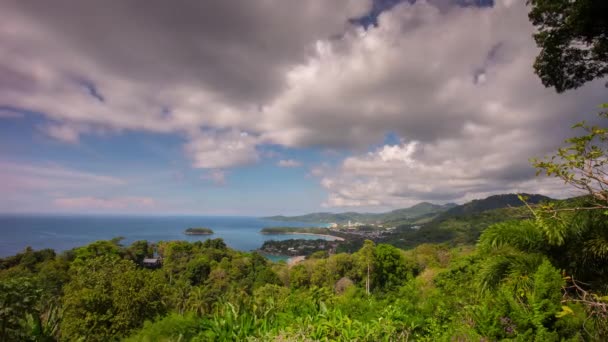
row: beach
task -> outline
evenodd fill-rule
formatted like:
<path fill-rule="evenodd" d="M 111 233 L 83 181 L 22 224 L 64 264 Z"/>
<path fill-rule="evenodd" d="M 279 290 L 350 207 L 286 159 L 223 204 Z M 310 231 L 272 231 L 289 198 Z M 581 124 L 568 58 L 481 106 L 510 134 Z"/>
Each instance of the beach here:
<path fill-rule="evenodd" d="M 285 234 L 294 235 L 300 235 L 317 236 L 321 237 L 330 238 L 337 241 L 342 241 L 346 240 L 344 238 L 331 235 L 324 234 L 306 233 L 290 232 Z M 268 234 L 271 235 L 286 235 L 284 234 Z"/>
<path fill-rule="evenodd" d="M 293 266 L 302 261 L 305 260 L 305 256 L 296 256 L 288 258 L 287 263 L 289 267 Z"/>

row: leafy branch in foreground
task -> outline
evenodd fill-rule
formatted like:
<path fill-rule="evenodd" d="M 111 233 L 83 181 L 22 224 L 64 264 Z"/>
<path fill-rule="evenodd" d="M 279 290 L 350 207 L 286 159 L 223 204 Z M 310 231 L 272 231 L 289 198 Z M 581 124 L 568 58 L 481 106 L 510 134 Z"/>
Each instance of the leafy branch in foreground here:
<path fill-rule="evenodd" d="M 582 325 L 585 332 L 591 337 L 598 340 L 601 338 L 600 333 L 608 331 L 608 296 L 600 296 L 584 289 L 582 285 L 589 285 L 577 281 L 572 277 L 565 277 L 569 284 L 564 290 L 564 294 L 562 302 L 562 311 L 555 315 L 559 318 L 576 314 L 571 306 L 575 306 L 578 304 L 582 304 L 587 312 L 587 316 Z M 592 329 L 587 328 L 589 324 L 593 325 Z"/>
<path fill-rule="evenodd" d="M 573 128 L 580 128 L 586 133 L 566 140 L 567 146 L 560 148 L 556 154 L 550 157 L 546 157 L 542 160 L 532 158 L 531 162 L 537 169 L 537 175 L 544 173 L 548 176 L 554 176 L 577 189 L 582 190 L 589 194 L 595 201 L 590 205 L 582 208 L 577 207 L 563 208 L 558 210 L 565 211 L 608 209 L 608 129 L 597 126 L 590 126 L 583 121 L 573 126 Z M 608 112 L 600 112 L 599 117 L 608 118 Z M 601 108 L 608 108 L 608 104 L 604 104 Z M 552 207 L 543 208 L 551 211 Z"/>

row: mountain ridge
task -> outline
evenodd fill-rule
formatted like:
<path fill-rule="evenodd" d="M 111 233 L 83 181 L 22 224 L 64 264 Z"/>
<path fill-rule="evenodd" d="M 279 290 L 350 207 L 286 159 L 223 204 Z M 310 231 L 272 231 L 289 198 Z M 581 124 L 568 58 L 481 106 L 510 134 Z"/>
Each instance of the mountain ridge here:
<path fill-rule="evenodd" d="M 410 223 L 422 223 L 443 218 L 474 214 L 489 210 L 511 207 L 517 207 L 525 205 L 519 198 L 519 195 L 511 193 L 494 195 L 481 199 L 476 199 L 460 205 L 454 203 L 440 204 L 435 204 L 428 202 L 420 202 L 410 207 L 393 210 L 381 213 L 361 213 L 352 211 L 339 213 L 323 212 L 318 212 L 294 216 L 287 216 L 281 215 L 262 217 L 265 219 L 283 222 L 339 223 L 344 223 L 350 221 L 366 223 L 374 223 L 378 222 L 399 224 Z M 537 204 L 544 201 L 551 201 L 551 198 L 543 195 L 522 193 L 521 195 L 525 197 L 530 204 Z"/>

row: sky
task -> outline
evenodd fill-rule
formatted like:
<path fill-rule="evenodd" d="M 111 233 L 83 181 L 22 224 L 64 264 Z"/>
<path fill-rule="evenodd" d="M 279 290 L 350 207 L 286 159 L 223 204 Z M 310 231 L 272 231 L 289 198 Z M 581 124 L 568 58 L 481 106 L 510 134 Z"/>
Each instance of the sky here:
<path fill-rule="evenodd" d="M 316 211 L 381 211 L 410 206 L 419 202 L 460 203 L 494 194 L 518 192 L 540 193 L 558 198 L 572 195 L 566 186 L 550 178 L 536 177 L 528 158 L 548 155 L 573 133 L 569 127 L 580 120 L 596 121 L 599 103 L 605 102 L 606 80 L 597 80 L 561 95 L 543 86 L 531 67 L 537 54 L 524 0 L 438 0 L 416 1 L 380 0 L 139 1 L 133 0 L 80 1 L 0 0 L 0 213 L 96 213 L 242 215 L 298 214 Z"/>

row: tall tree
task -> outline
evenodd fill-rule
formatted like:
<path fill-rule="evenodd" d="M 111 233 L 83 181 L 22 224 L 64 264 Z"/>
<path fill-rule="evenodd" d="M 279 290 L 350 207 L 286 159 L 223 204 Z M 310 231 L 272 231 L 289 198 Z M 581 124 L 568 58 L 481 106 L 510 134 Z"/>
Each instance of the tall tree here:
<path fill-rule="evenodd" d="M 375 245 L 373 241 L 369 240 L 365 240 L 363 247 L 358 252 L 363 263 L 366 269 L 366 292 L 369 296 L 371 287 L 371 278 L 370 278 L 375 257 Z"/>
<path fill-rule="evenodd" d="M 534 63 L 535 72 L 539 76 L 546 87 L 553 87 L 560 93 L 570 89 L 574 89 L 593 79 L 600 78 L 608 74 L 608 1 L 604 0 L 527 0 L 530 6 L 529 19 L 538 31 L 533 37 L 541 50 Z"/>

